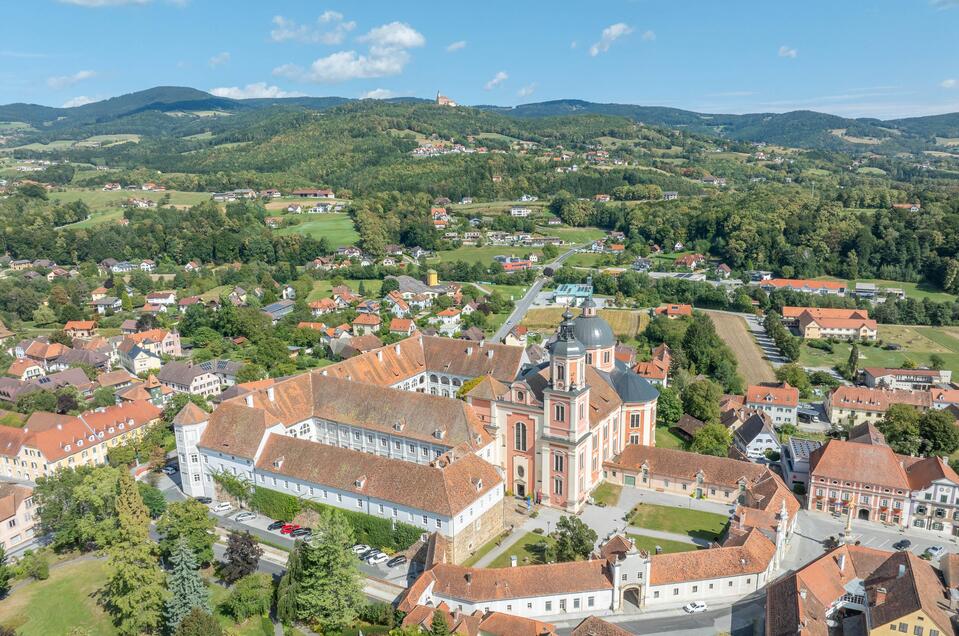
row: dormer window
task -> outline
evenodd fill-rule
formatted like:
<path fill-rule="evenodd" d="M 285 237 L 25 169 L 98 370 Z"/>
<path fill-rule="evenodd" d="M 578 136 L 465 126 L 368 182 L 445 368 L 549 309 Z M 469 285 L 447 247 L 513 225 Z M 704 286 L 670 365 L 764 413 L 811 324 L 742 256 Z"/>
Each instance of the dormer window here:
<path fill-rule="evenodd" d="M 115 428 L 113 427 L 109 427 L 108 429 L 108 433 L 111 434 L 112 434 L 115 432 Z"/>
<path fill-rule="evenodd" d="M 82 447 L 83 445 L 83 441 L 82 439 L 78 439 L 76 442 L 76 444 L 78 447 Z"/>
<path fill-rule="evenodd" d="M 122 430 L 125 428 L 125 424 L 122 422 L 121 421 L 118 425 L 118 427 L 121 431 Z"/>

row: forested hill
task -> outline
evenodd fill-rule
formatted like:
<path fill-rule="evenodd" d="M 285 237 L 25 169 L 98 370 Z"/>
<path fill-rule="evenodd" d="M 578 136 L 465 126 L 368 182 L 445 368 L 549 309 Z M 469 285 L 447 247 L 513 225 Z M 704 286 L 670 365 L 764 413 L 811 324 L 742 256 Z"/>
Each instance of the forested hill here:
<path fill-rule="evenodd" d="M 852 119 L 811 111 L 745 114 L 707 114 L 673 108 L 597 103 L 579 100 L 558 100 L 511 107 L 480 106 L 476 109 L 522 119 L 564 116 L 600 115 L 622 117 L 648 125 L 683 129 L 691 132 L 750 142 L 764 142 L 803 148 L 883 152 L 918 151 L 936 147 L 942 140 L 959 136 L 959 113 L 883 121 L 875 119 Z M 0 122 L 19 122 L 31 126 L 26 136 L 27 141 L 47 141 L 57 138 L 76 139 L 95 134 L 123 133 L 180 135 L 206 131 L 218 132 L 240 127 L 249 121 L 285 112 L 306 110 L 321 111 L 353 101 L 342 97 L 304 97 L 239 100 L 215 96 L 200 90 L 184 87 L 157 87 L 73 108 L 58 108 L 20 103 L 0 106 Z M 427 101 L 400 97 L 392 102 Z M 230 116 L 249 115 L 238 121 Z"/>

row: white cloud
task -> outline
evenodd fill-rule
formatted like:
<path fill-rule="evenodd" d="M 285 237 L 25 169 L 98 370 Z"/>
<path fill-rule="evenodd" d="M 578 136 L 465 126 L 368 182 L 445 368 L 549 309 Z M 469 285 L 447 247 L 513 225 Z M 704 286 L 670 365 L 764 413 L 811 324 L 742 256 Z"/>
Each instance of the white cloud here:
<path fill-rule="evenodd" d="M 70 75 L 54 76 L 47 79 L 47 85 L 54 89 L 61 89 L 75 84 L 81 81 L 95 77 L 96 73 L 91 70 L 82 70 Z"/>
<path fill-rule="evenodd" d="M 465 40 L 461 40 L 452 43 L 447 46 L 446 49 L 447 52 L 454 52 L 462 49 L 466 47 L 467 43 Z"/>
<path fill-rule="evenodd" d="M 621 21 L 603 29 L 600 39 L 590 47 L 589 52 L 591 56 L 596 56 L 602 53 L 607 52 L 614 42 L 620 38 L 628 35 L 632 33 L 634 29 Z"/>
<path fill-rule="evenodd" d="M 934 7 L 941 9 L 948 9 L 952 8 L 959 7 L 959 0 L 930 0 L 930 4 Z"/>
<path fill-rule="evenodd" d="M 216 67 L 226 63 L 230 61 L 231 55 L 229 52 L 224 51 L 217 54 L 213 56 L 209 59 L 209 65 L 212 67 Z"/>
<path fill-rule="evenodd" d="M 210 93 L 216 96 L 237 99 L 260 98 L 273 98 L 296 97 L 303 96 L 303 93 L 285 91 L 274 85 L 269 85 L 265 82 L 257 82 L 241 87 L 220 87 L 211 89 Z"/>
<path fill-rule="evenodd" d="M 949 89 L 959 87 L 959 80 L 952 78 L 943 80 L 940 84 L 941 87 Z"/>
<path fill-rule="evenodd" d="M 367 54 L 360 54 L 355 51 L 340 51 L 314 61 L 308 68 L 304 69 L 294 64 L 285 64 L 275 68 L 272 74 L 303 82 L 328 83 L 345 81 L 355 79 L 366 79 L 383 77 L 400 74 L 411 59 L 408 49 L 420 47 L 425 44 L 424 36 L 405 23 L 393 22 L 375 28 L 357 39 L 369 45 Z"/>
<path fill-rule="evenodd" d="M 642 33 L 641 38 L 645 41 L 653 41 L 656 39 L 656 35 L 654 31 L 650 30 L 647 30 Z"/>
<path fill-rule="evenodd" d="M 798 54 L 798 50 L 794 48 L 789 47 L 785 45 L 779 47 L 778 53 L 779 57 L 784 57 L 788 58 L 793 59 L 797 58 Z"/>
<path fill-rule="evenodd" d="M 333 11 L 326 11 L 318 17 L 315 25 L 305 24 L 299 24 L 295 21 L 279 15 L 275 16 L 272 21 L 275 27 L 270 33 L 272 40 L 277 42 L 292 41 L 330 45 L 340 44 L 345 39 L 346 35 L 354 29 L 356 25 L 355 21 L 343 21 L 343 14 Z"/>
<path fill-rule="evenodd" d="M 62 108 L 71 108 L 81 106 L 98 101 L 98 99 L 85 96 L 77 96 L 63 103 Z"/>
<path fill-rule="evenodd" d="M 487 82 L 484 86 L 484 90 L 491 90 L 502 84 L 502 83 L 508 79 L 508 74 L 504 71 L 500 71 L 495 74 L 493 78 Z"/>
<path fill-rule="evenodd" d="M 526 97 L 532 95 L 535 91 L 537 86 L 538 85 L 534 82 L 520 88 L 517 92 L 518 97 Z"/>
<path fill-rule="evenodd" d="M 397 96 L 392 90 L 382 88 L 378 88 L 366 92 L 361 95 L 361 99 L 387 99 Z"/>

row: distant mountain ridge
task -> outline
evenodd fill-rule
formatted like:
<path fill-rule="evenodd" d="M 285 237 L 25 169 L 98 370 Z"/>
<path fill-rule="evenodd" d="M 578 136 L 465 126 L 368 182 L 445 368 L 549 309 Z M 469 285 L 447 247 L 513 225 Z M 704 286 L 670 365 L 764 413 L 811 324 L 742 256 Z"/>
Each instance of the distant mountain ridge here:
<path fill-rule="evenodd" d="M 534 118 L 590 114 L 622 117 L 649 125 L 677 128 L 744 141 L 763 142 L 806 148 L 916 150 L 935 145 L 937 137 L 959 138 L 959 113 L 906 118 L 885 121 L 869 118 L 851 118 L 805 110 L 782 113 L 716 114 L 701 113 L 675 108 L 592 102 L 573 99 L 564 99 L 506 107 L 479 104 L 476 108 L 518 118 Z M 21 103 L 0 106 L 0 122 L 24 122 L 45 133 L 94 126 L 100 131 L 111 123 L 149 113 L 189 112 L 212 111 L 233 114 L 263 110 L 295 108 L 313 110 L 324 110 L 357 100 L 337 96 L 239 99 L 220 97 L 189 87 L 161 86 L 75 107 L 61 108 Z M 427 101 L 414 98 L 395 98 L 394 102 Z"/>

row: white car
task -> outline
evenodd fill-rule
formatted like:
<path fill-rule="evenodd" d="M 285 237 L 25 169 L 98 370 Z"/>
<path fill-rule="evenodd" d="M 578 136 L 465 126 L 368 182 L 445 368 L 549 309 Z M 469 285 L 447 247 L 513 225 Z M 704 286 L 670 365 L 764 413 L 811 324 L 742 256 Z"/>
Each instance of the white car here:
<path fill-rule="evenodd" d="M 370 549 L 370 546 L 363 544 L 357 544 L 352 547 L 353 553 L 358 555 L 363 553 Z"/>
<path fill-rule="evenodd" d="M 162 472 L 167 475 L 170 476 L 176 473 L 177 471 L 176 467 L 175 467 L 171 465 L 167 465 L 162 468 L 161 471 Z"/>
<path fill-rule="evenodd" d="M 699 613 L 707 611 L 708 608 L 706 603 L 697 601 L 686 604 L 682 607 L 684 611 L 689 614 Z"/>
<path fill-rule="evenodd" d="M 367 559 L 367 563 L 371 565 L 376 565 L 387 562 L 390 557 L 386 553 L 380 552 L 373 555 Z"/>
<path fill-rule="evenodd" d="M 249 511 L 244 511 L 238 513 L 234 518 L 235 521 L 240 522 L 248 521 L 256 519 L 257 515 L 253 512 Z"/>
<path fill-rule="evenodd" d="M 214 513 L 220 514 L 228 512 L 232 510 L 232 504 L 228 502 L 218 502 L 211 508 Z"/>
<path fill-rule="evenodd" d="M 938 559 L 945 555 L 946 551 L 942 546 L 930 546 L 925 552 L 930 557 L 934 559 Z"/>

